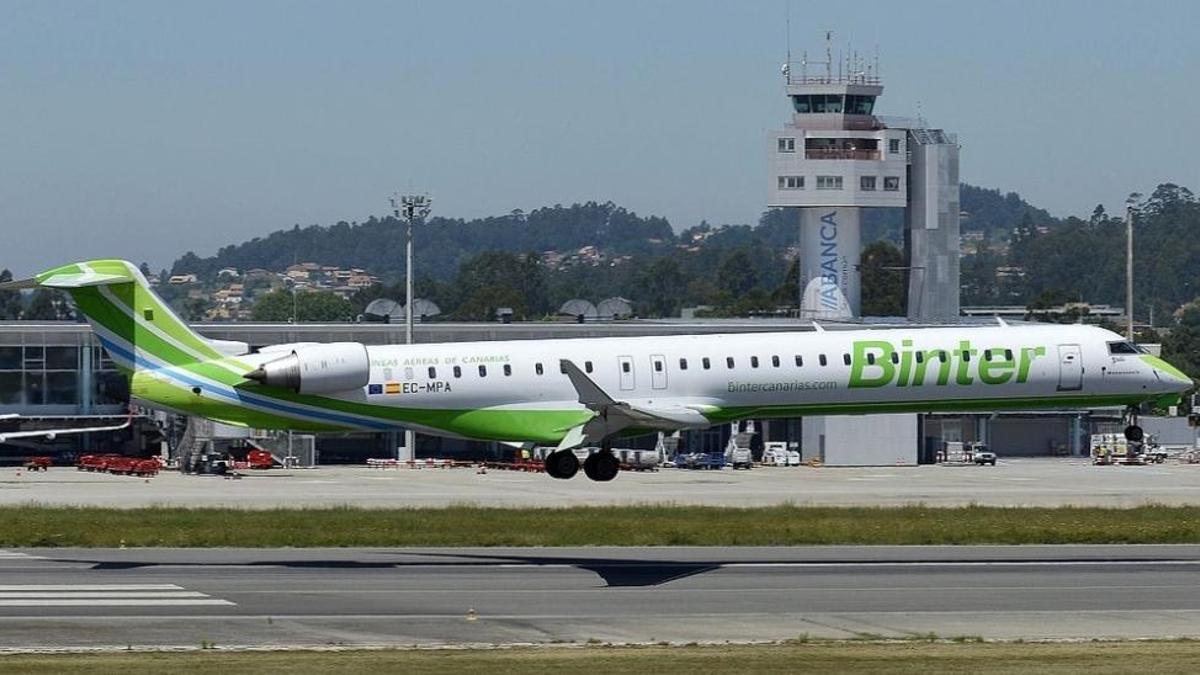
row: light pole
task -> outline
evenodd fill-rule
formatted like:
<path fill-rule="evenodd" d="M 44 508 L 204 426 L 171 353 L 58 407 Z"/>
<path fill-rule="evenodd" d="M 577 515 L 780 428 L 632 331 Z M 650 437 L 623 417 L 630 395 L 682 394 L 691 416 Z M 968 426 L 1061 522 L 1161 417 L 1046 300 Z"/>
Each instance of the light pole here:
<path fill-rule="evenodd" d="M 1127 339 L 1132 342 L 1134 338 L 1133 282 L 1134 267 L 1133 260 L 1133 226 L 1136 210 L 1134 204 L 1139 195 L 1135 192 L 1127 200 L 1126 223 L 1127 246 L 1126 265 L 1126 289 Z"/>
<path fill-rule="evenodd" d="M 431 211 L 432 199 L 428 194 L 412 194 L 404 195 L 394 194 L 390 199 L 394 217 L 398 220 L 402 218 L 406 224 L 406 302 L 405 306 L 406 326 L 406 344 L 413 344 L 413 227 L 414 221 L 424 221 Z M 405 429 L 405 452 L 409 455 L 408 459 L 415 459 L 415 436 L 411 429 Z"/>

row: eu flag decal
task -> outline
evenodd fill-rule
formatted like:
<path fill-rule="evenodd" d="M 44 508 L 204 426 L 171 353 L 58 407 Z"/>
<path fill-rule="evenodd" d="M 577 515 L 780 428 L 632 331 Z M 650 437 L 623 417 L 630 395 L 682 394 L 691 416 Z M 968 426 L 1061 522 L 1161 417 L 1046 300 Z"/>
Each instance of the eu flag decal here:
<path fill-rule="evenodd" d="M 383 384 L 368 384 L 368 395 L 377 395 L 383 393 Z"/>

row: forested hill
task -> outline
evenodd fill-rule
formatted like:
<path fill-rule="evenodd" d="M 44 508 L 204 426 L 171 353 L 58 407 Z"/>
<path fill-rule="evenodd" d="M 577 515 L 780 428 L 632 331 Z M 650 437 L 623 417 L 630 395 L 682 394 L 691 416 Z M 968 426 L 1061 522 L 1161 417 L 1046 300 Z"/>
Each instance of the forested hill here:
<path fill-rule="evenodd" d="M 611 256 L 644 254 L 673 248 L 676 238 L 667 219 L 655 216 L 643 217 L 611 203 L 590 202 L 566 207 L 560 205 L 480 219 L 469 220 L 434 217 L 413 231 L 420 250 L 417 262 L 417 276 L 445 279 L 456 273 L 462 260 L 484 251 L 539 252 L 553 250 L 574 252 L 585 246 L 596 246 Z M 311 261 L 345 267 L 359 267 L 386 278 L 398 278 L 403 272 L 405 228 L 391 217 L 380 219 L 373 217 L 362 223 L 340 222 L 331 226 L 297 226 L 240 244 L 222 247 L 214 257 L 201 258 L 189 252 L 174 263 L 173 273 L 196 273 L 204 279 L 222 268 L 281 270 L 297 262 Z"/>
<path fill-rule="evenodd" d="M 446 280 L 454 275 L 462 261 L 484 251 L 539 252 L 554 250 L 570 254 L 585 246 L 596 246 L 608 257 L 665 253 L 680 243 L 690 243 L 693 236 L 708 226 L 700 225 L 676 236 L 666 218 L 640 215 L 611 203 L 590 202 L 568 206 L 556 206 L 472 220 L 435 217 L 415 231 L 420 253 L 417 259 L 417 276 Z M 220 249 L 215 256 L 203 258 L 189 252 L 174 263 L 172 273 L 193 273 L 209 279 L 221 268 L 282 270 L 293 263 L 311 261 L 323 264 L 363 268 L 386 279 L 398 279 L 403 271 L 404 228 L 391 218 L 371 218 L 361 223 L 340 222 L 331 226 L 297 226 Z M 961 207 L 968 215 L 963 228 L 985 230 L 990 238 L 1005 238 L 1028 214 L 1035 225 L 1052 224 L 1056 222 L 1047 212 L 1029 205 L 1017 195 L 962 184 Z M 795 246 L 797 238 L 794 217 L 779 210 L 765 212 L 756 227 L 743 226 L 726 232 L 711 243 L 739 245 L 751 237 L 773 247 Z M 867 214 L 865 239 L 885 238 L 900 241 L 901 210 L 889 209 Z"/>

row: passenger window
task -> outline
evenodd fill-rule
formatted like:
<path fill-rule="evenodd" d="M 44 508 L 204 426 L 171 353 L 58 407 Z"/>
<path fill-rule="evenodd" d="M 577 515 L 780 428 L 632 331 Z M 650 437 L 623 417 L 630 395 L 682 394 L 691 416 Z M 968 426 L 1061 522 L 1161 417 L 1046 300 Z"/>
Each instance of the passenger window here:
<path fill-rule="evenodd" d="M 920 364 L 924 362 L 924 353 L 921 351 L 915 351 L 915 357 L 916 363 Z"/>
<path fill-rule="evenodd" d="M 655 360 L 653 365 L 656 372 L 662 372 L 663 368 L 663 362 L 659 360 Z"/>
<path fill-rule="evenodd" d="M 1012 361 L 1013 359 L 1013 353 L 1011 349 L 1006 349 L 1004 350 L 1005 360 L 1008 361 Z"/>
<path fill-rule="evenodd" d="M 819 362 L 821 366 L 826 366 L 827 364 L 827 359 L 825 354 L 820 354 L 819 357 Z"/>
<path fill-rule="evenodd" d="M 850 354 L 846 353 L 843 357 L 844 364 L 848 366 L 851 365 L 851 358 Z"/>
<path fill-rule="evenodd" d="M 750 359 L 751 367 L 754 368 L 758 368 L 759 366 L 759 360 L 757 356 L 752 356 Z"/>
<path fill-rule="evenodd" d="M 457 365 L 453 367 L 453 374 L 455 378 L 460 378 L 461 376 L 461 367 Z"/>
<path fill-rule="evenodd" d="M 900 357 L 898 352 L 893 351 L 891 355 L 891 360 L 893 364 L 899 364 L 900 361 Z"/>
<path fill-rule="evenodd" d="M 486 366 L 482 364 L 478 366 L 479 376 L 482 377 L 486 377 L 487 373 L 487 371 Z"/>
<path fill-rule="evenodd" d="M 803 365 L 803 360 L 802 356 L 798 355 L 795 355 L 794 359 L 796 367 L 802 367 Z"/>
<path fill-rule="evenodd" d="M 428 369 L 428 375 L 430 379 L 436 379 L 436 368 L 432 366 L 431 365 Z"/>
<path fill-rule="evenodd" d="M 732 370 L 735 366 L 735 362 L 733 357 L 728 357 L 726 358 L 727 368 Z"/>
<path fill-rule="evenodd" d="M 963 350 L 961 353 L 961 357 L 964 362 L 969 362 L 970 360 L 970 350 Z"/>
<path fill-rule="evenodd" d="M 777 368 L 780 367 L 780 360 L 779 356 L 773 354 L 772 359 L 772 365 Z"/>
<path fill-rule="evenodd" d="M 984 351 L 984 360 L 989 362 L 992 361 L 992 351 L 991 349 L 987 349 L 985 350 Z"/>
<path fill-rule="evenodd" d="M 875 354 L 873 353 L 868 353 L 867 356 L 867 362 L 870 366 L 875 364 Z"/>
<path fill-rule="evenodd" d="M 679 360 L 679 364 L 680 370 L 687 370 L 688 365 L 687 360 L 686 358 L 682 358 Z"/>
<path fill-rule="evenodd" d="M 544 372 L 543 364 L 539 362 L 535 364 L 535 371 L 537 375 L 541 376 Z"/>
<path fill-rule="evenodd" d="M 938 358 L 941 363 L 947 363 L 948 359 L 947 351 L 941 350 L 938 353 Z"/>
<path fill-rule="evenodd" d="M 589 374 L 593 372 L 593 363 L 590 361 L 585 361 L 585 371 Z"/>
<path fill-rule="evenodd" d="M 512 372 L 512 369 L 510 364 L 505 364 L 503 367 L 503 371 L 505 376 L 511 376 Z"/>
<path fill-rule="evenodd" d="M 702 367 L 706 370 L 710 369 L 711 365 L 710 359 L 707 357 L 702 357 Z"/>
<path fill-rule="evenodd" d="M 623 373 L 627 373 L 631 372 L 631 367 L 630 363 L 626 362 L 621 363 Z"/>
<path fill-rule="evenodd" d="M 404 371 L 404 375 L 406 380 L 414 380 L 414 372 L 412 367 L 405 367 Z"/>

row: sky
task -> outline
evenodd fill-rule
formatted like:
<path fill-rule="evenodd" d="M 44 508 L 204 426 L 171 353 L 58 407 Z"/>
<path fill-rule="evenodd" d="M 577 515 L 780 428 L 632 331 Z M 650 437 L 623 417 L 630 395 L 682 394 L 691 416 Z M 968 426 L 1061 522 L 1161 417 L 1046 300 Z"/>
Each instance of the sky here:
<path fill-rule="evenodd" d="M 1117 212 L 1128 194 L 1169 181 L 1200 190 L 1200 142 L 1195 132 L 1200 109 L 1199 3 L 1155 1 L 956 2 L 660 1 L 238 1 L 0 0 L 0 265 L 21 276 L 69 261 L 119 256 L 160 269 L 188 250 L 210 256 L 220 247 L 293 226 L 361 220 L 388 212 L 387 197 L 398 189 L 430 192 L 436 215 L 467 218 L 586 200 L 610 200 L 640 213 L 666 216 L 677 230 L 700 223 L 755 223 L 766 201 L 767 133 L 790 119 L 780 69 L 788 48 L 788 6 L 793 54 L 821 52 L 828 29 L 839 48 L 879 54 L 885 90 L 875 110 L 880 114 L 923 115 L 931 124 L 960 134 L 962 180 L 1014 192 L 1057 215 L 1088 214 L 1098 202 Z"/>

